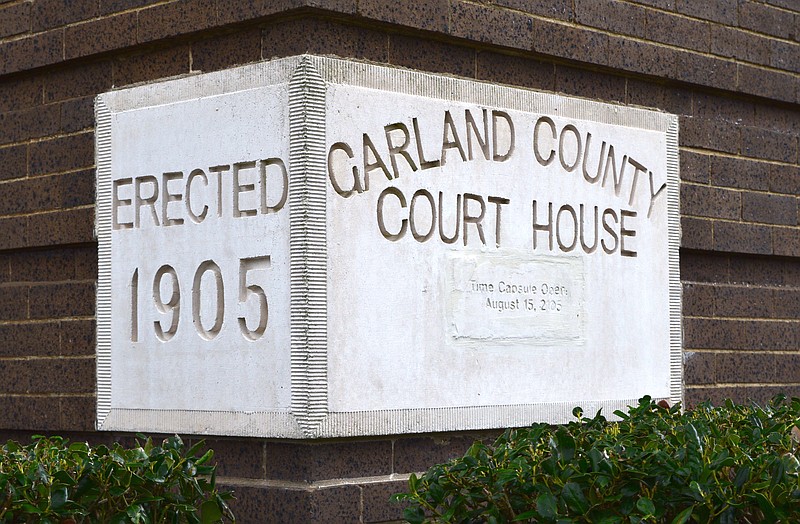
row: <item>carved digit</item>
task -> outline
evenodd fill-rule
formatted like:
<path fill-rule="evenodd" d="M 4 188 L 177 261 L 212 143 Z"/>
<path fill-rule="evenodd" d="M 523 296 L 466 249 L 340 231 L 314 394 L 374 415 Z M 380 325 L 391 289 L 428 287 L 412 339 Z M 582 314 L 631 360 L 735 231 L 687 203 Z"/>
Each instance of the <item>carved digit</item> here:
<path fill-rule="evenodd" d="M 136 268 L 133 274 L 131 284 L 131 342 L 138 342 L 138 268 Z"/>
<path fill-rule="evenodd" d="M 167 342 L 174 336 L 177 330 L 180 316 L 180 288 L 178 278 L 174 268 L 168 265 L 164 265 L 159 268 L 154 277 L 153 286 L 153 297 L 154 303 L 158 311 L 163 314 L 172 313 L 172 318 L 168 329 L 164 331 L 161 321 L 154 321 L 154 327 L 156 335 L 162 342 Z M 165 274 L 169 274 L 172 280 L 172 293 L 169 300 L 165 303 L 162 298 L 161 293 L 161 282 Z"/>
<path fill-rule="evenodd" d="M 223 325 L 224 313 L 224 286 L 221 271 L 218 265 L 209 259 L 200 264 L 194 276 L 192 290 L 192 308 L 193 322 L 199 335 L 206 340 L 212 340 L 218 335 Z M 216 293 L 216 302 L 214 322 L 210 329 L 206 330 L 203 325 L 201 312 L 202 300 L 201 288 L 203 275 L 208 271 L 211 272 L 215 281 Z"/>
<path fill-rule="evenodd" d="M 238 317 L 238 322 L 243 336 L 249 340 L 254 341 L 258 339 L 265 333 L 268 322 L 268 303 L 266 294 L 263 288 L 256 284 L 247 285 L 247 275 L 249 271 L 254 270 L 267 269 L 270 265 L 270 256 L 246 258 L 240 260 L 239 279 L 239 303 L 244 304 L 251 295 L 255 296 L 258 302 L 259 308 L 258 325 L 253 329 L 248 328 L 245 316 Z"/>

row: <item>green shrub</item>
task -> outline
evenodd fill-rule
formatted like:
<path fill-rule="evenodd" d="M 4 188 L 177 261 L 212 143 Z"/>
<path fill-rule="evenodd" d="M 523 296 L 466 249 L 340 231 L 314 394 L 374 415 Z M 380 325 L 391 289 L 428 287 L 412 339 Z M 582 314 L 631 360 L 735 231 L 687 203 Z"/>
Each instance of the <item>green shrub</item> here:
<path fill-rule="evenodd" d="M 396 495 L 394 499 L 408 502 L 404 515 L 409 522 L 469 522 L 614 523 L 800 523 L 800 489 L 798 456 L 800 399 L 776 397 L 765 407 L 736 405 L 728 401 L 722 409 L 705 404 L 683 414 L 679 406 L 663 409 L 646 397 L 627 413 L 615 412 L 622 420 L 610 423 L 599 413 L 592 418 L 584 418 L 579 407 L 574 410 L 576 421 L 556 427 L 538 423 L 528 429 L 508 430 L 490 446 L 477 441 L 464 457 L 430 469 L 421 478 L 411 475 L 408 492 Z"/>
<path fill-rule="evenodd" d="M 0 523 L 76 524 L 81 523 L 208 523 L 235 520 L 226 503 L 233 495 L 228 492 L 218 492 L 215 486 L 215 466 L 208 464 L 214 453 L 210 449 L 200 457 L 196 456 L 202 445 L 202 441 L 187 451 L 179 436 L 166 438 L 158 447 L 149 438 L 127 450 L 120 445 L 92 447 L 85 443 L 70 443 L 61 437 L 37 437 L 26 447 L 10 440 L 0 450 Z"/>

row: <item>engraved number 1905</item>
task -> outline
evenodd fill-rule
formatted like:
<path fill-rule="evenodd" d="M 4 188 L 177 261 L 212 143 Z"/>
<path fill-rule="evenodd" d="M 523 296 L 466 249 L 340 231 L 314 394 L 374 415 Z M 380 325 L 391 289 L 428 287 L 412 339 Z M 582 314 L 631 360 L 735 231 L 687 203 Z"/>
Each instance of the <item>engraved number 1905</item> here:
<path fill-rule="evenodd" d="M 191 296 L 192 323 L 198 335 L 205 340 L 213 340 L 222 330 L 225 317 L 224 281 L 221 269 L 213 260 L 205 260 L 198 266 L 192 279 Z M 152 282 L 152 298 L 155 309 L 162 315 L 169 315 L 168 319 L 157 320 L 153 322 L 154 333 L 160 341 L 167 342 L 175 336 L 179 327 L 181 306 L 181 284 L 177 273 L 172 266 L 164 264 L 155 272 Z M 270 266 L 270 256 L 240 258 L 238 276 L 238 304 L 255 303 L 258 309 L 258 321 L 254 327 L 249 326 L 245 316 L 239 316 L 237 320 L 242 335 L 248 340 L 255 341 L 262 337 L 268 325 L 268 302 L 265 290 L 260 285 L 248 282 L 248 274 L 252 271 L 266 269 Z M 131 282 L 131 342 L 139 342 L 139 267 L 133 271 Z M 208 273 L 214 285 L 214 290 L 210 314 L 203 311 L 202 288 L 209 279 L 202 278 Z M 168 296 L 163 296 L 162 287 L 170 290 Z"/>

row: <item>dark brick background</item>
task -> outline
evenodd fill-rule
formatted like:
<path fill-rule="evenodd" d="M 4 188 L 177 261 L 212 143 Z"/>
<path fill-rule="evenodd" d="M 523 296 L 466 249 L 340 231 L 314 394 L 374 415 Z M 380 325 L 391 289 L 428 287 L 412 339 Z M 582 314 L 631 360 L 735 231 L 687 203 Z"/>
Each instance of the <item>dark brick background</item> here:
<path fill-rule="evenodd" d="M 110 88 L 196 71 L 210 71 L 259 60 L 308 52 L 337 55 L 613 102 L 657 108 L 680 115 L 683 310 L 686 404 L 727 398 L 763 401 L 779 391 L 800 396 L 800 164 L 800 5 L 793 0 L 498 0 L 474 1 L 444 0 L 384 2 L 365 0 L 0 0 L 0 438 L 23 439 L 35 432 L 59 432 L 74 438 L 103 441 L 130 436 L 94 433 L 94 290 L 95 286 L 93 96 Z M 386 502 L 390 494 L 403 489 L 405 475 L 464 452 L 474 438 L 491 438 L 492 432 L 305 442 L 226 438 L 210 439 L 220 462 L 220 480 L 237 491 L 236 511 L 242 522 L 381 522 L 399 518 L 401 509 Z"/>

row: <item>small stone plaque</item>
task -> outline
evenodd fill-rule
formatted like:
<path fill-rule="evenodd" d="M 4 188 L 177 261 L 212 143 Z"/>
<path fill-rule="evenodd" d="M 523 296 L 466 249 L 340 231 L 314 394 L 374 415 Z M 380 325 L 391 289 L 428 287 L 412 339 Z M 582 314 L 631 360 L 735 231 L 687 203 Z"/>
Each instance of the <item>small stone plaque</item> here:
<path fill-rule="evenodd" d="M 339 59 L 304 55 L 109 92 L 97 97 L 98 371 L 98 429 L 305 438 L 493 428 L 569 420 L 575 405 L 611 414 L 645 394 L 676 401 L 681 399 L 681 361 L 677 117 L 663 113 Z"/>

